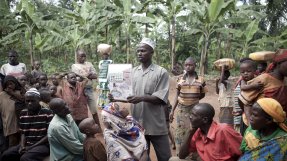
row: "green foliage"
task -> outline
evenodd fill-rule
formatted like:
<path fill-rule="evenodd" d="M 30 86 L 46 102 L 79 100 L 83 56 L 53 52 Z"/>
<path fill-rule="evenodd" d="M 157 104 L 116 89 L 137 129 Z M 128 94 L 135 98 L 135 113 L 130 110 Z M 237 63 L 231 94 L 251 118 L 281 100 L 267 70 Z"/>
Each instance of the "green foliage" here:
<path fill-rule="evenodd" d="M 7 50 L 16 49 L 21 55 L 21 60 L 28 64 L 30 58 L 42 60 L 44 72 L 50 73 L 68 70 L 74 60 L 75 52 L 78 48 L 85 48 L 89 59 L 96 66 L 100 59 L 96 48 L 99 43 L 108 43 L 113 45 L 113 52 L 111 56 L 115 63 L 129 63 L 138 64 L 135 51 L 137 44 L 142 37 L 149 36 L 157 42 L 157 46 L 154 56 L 154 61 L 170 70 L 175 62 L 182 63 L 187 57 L 192 56 L 199 62 L 201 68 L 205 67 L 207 71 L 213 72 L 211 62 L 223 57 L 230 57 L 237 60 L 248 55 L 248 53 L 260 50 L 274 50 L 287 47 L 287 26 L 285 21 L 286 17 L 286 1 L 282 0 L 271 1 L 267 0 L 267 4 L 262 6 L 261 2 L 254 3 L 250 2 L 238 6 L 236 0 L 212 0 L 208 1 L 202 0 L 191 1 L 187 0 L 150 0 L 146 1 L 140 0 L 135 1 L 131 0 L 85 0 L 79 1 L 59 0 L 59 5 L 38 0 L 21 0 L 10 3 L 4 0 L 0 4 L 0 53 L 0 65 L 5 63 Z M 172 44 L 175 51 L 172 51 Z"/>

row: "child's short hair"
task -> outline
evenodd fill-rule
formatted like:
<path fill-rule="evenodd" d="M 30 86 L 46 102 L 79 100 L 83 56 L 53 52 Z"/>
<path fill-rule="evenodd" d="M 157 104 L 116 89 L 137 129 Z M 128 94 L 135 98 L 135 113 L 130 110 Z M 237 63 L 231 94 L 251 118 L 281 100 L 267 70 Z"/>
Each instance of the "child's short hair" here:
<path fill-rule="evenodd" d="M 244 59 L 246 60 L 242 60 L 241 58 L 240 63 L 241 64 L 246 64 L 250 65 L 250 67 L 254 70 L 258 69 L 257 68 L 257 66 L 256 62 L 249 58 Z"/>
<path fill-rule="evenodd" d="M 48 90 L 44 89 L 41 89 L 39 90 L 41 101 L 45 102 L 50 100 L 47 100 L 47 96 L 51 96 L 51 92 Z"/>
<path fill-rule="evenodd" d="M 38 78 L 41 78 L 39 77 L 44 76 L 48 78 L 47 74 L 45 73 L 41 73 Z"/>
<path fill-rule="evenodd" d="M 83 120 L 82 120 L 79 125 L 79 128 L 80 132 L 86 134 L 87 127 L 88 128 L 92 126 L 92 121 L 95 125 L 95 120 L 94 122 L 93 118 L 87 118 Z"/>
<path fill-rule="evenodd" d="M 247 60 L 249 60 L 254 61 L 250 58 L 246 57 L 239 60 L 241 61 L 238 62 L 242 63 Z"/>

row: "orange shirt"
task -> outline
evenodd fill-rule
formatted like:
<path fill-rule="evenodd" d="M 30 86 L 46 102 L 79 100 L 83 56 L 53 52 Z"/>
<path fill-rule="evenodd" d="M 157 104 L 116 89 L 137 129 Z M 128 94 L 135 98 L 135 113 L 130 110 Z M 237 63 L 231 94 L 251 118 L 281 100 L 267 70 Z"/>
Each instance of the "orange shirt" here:
<path fill-rule="evenodd" d="M 74 87 L 66 81 L 63 81 L 63 100 L 67 103 L 72 116 L 74 120 L 82 120 L 88 117 L 87 99 L 85 95 L 84 94 L 84 83 L 82 82 L 77 82 L 76 86 Z"/>
<path fill-rule="evenodd" d="M 226 124 L 220 124 L 213 121 L 211 125 L 207 135 L 203 134 L 200 129 L 197 130 L 193 136 L 190 143 L 190 152 L 197 152 L 203 161 L 237 161 L 239 158 L 241 154 L 240 147 L 242 139 L 242 136 L 237 132 L 230 126 Z"/>

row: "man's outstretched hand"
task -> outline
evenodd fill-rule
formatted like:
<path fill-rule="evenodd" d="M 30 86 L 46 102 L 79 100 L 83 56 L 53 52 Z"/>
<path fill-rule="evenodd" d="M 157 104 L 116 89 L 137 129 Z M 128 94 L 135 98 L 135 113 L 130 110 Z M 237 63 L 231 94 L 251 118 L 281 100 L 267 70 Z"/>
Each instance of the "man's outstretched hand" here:
<path fill-rule="evenodd" d="M 128 98 L 127 96 L 127 101 L 130 103 L 136 104 L 143 101 L 143 97 L 137 96 L 129 96 Z"/>

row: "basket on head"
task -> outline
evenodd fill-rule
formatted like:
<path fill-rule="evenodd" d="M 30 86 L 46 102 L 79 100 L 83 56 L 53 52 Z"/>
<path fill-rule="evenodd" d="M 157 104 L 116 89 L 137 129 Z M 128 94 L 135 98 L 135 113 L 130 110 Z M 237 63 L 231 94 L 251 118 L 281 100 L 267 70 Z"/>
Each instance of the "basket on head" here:
<path fill-rule="evenodd" d="M 257 52 L 251 53 L 249 54 L 249 58 L 250 58 L 255 61 L 272 61 L 275 55 L 275 52 L 271 51 L 259 51 L 261 52 Z"/>
<path fill-rule="evenodd" d="M 106 44 L 99 44 L 97 47 L 97 52 L 99 52 L 102 56 L 102 54 L 106 54 L 110 55 L 112 51 L 112 45 Z"/>
<path fill-rule="evenodd" d="M 216 61 L 213 63 L 215 67 L 217 70 L 221 70 L 221 67 L 225 65 L 226 66 L 226 70 L 228 70 L 232 69 L 235 65 L 235 60 L 230 58 L 224 58 L 220 59 Z"/>

